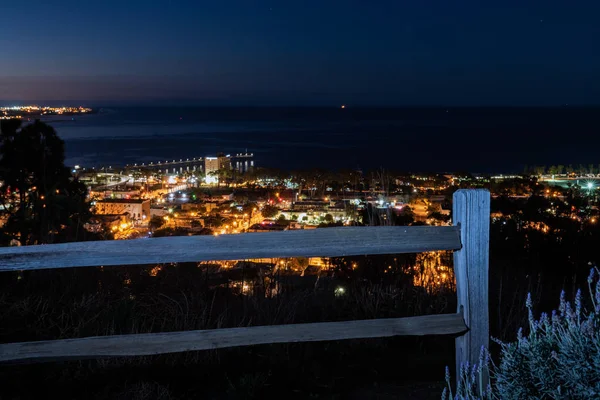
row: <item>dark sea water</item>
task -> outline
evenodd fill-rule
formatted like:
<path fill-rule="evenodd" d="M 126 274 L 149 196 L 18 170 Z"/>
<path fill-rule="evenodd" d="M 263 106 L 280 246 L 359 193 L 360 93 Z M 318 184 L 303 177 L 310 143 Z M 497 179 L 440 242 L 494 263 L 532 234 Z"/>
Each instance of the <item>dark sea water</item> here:
<path fill-rule="evenodd" d="M 358 167 L 368 170 L 382 167 L 394 171 L 435 171 L 520 172 L 524 165 L 579 164 L 600 163 L 600 108 L 404 108 L 398 109 L 358 108 L 103 108 L 96 114 L 72 118 L 56 117 L 48 120 L 66 142 L 67 162 L 86 166 L 117 165 L 213 155 L 218 152 L 233 153 L 247 150 L 255 154 L 257 166 L 291 169 L 317 168 L 337 169 Z"/>

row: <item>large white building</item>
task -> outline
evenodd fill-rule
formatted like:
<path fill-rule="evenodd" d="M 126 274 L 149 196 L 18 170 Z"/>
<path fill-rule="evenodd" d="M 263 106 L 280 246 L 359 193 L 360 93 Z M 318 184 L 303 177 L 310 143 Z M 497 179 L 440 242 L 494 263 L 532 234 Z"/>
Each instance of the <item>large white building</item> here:
<path fill-rule="evenodd" d="M 213 173 L 219 169 L 219 161 L 218 157 L 212 157 L 208 156 L 204 158 L 204 173 L 207 175 Z"/>
<path fill-rule="evenodd" d="M 150 200 L 146 199 L 104 199 L 96 202 L 95 207 L 95 213 L 102 215 L 121 215 L 127 213 L 130 219 L 141 222 L 150 218 Z"/>
<path fill-rule="evenodd" d="M 221 153 L 214 157 L 208 156 L 204 158 L 205 183 L 218 183 L 218 177 L 215 173 L 220 170 L 229 170 L 232 168 L 231 157 L 232 156 Z"/>

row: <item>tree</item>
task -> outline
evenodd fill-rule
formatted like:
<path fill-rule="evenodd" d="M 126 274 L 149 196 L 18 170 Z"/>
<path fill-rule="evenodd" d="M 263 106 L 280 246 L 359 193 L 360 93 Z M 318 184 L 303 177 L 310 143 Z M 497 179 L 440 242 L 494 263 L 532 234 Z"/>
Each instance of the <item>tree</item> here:
<path fill-rule="evenodd" d="M 202 182 L 204 181 L 206 176 L 204 172 L 202 170 L 198 169 L 194 171 L 193 172 L 193 177 L 197 178 L 196 179 L 196 183 L 195 186 L 196 188 L 200 186 L 200 182 Z"/>
<path fill-rule="evenodd" d="M 166 227 L 164 228 L 158 229 L 154 231 L 152 236 L 155 238 L 161 237 L 172 236 L 186 236 L 188 235 L 188 231 L 186 229 L 182 228 L 176 228 Z"/>
<path fill-rule="evenodd" d="M 357 219 L 358 215 L 357 206 L 349 202 L 345 204 L 345 215 L 348 219 L 355 220 Z"/>
<path fill-rule="evenodd" d="M 544 166 L 535 166 L 534 169 L 535 176 L 536 175 L 540 176 L 544 174 L 546 169 Z"/>
<path fill-rule="evenodd" d="M 430 213 L 441 212 L 441 204 L 436 202 L 428 202 L 427 205 L 427 212 Z"/>
<path fill-rule="evenodd" d="M 564 165 L 560 165 L 560 164 L 556 166 L 556 174 L 560 175 L 563 174 L 565 168 Z"/>
<path fill-rule="evenodd" d="M 64 143 L 51 126 L 37 120 L 33 123 L 22 127 L 20 122 L 3 123 L 0 139 L 0 179 L 3 183 L 0 197 L 4 206 L 2 212 L 7 219 L 5 225 L 0 229 L 1 239 L 5 244 L 16 238 L 22 245 L 95 239 L 96 235 L 87 231 L 84 227 L 92 215 L 87 197 L 87 187 L 72 175 L 64 163 Z"/>
<path fill-rule="evenodd" d="M 491 212 L 497 212 L 501 213 L 505 216 L 511 216 L 516 214 L 519 210 L 518 205 L 508 196 L 504 195 L 496 198 L 492 198 L 491 203 Z"/>
<path fill-rule="evenodd" d="M 548 218 L 548 214 L 546 210 L 551 207 L 551 201 L 546 198 L 542 196 L 532 195 L 527 200 L 524 205 L 522 210 L 524 218 L 529 221 L 533 221 L 537 222 L 544 221 Z"/>
<path fill-rule="evenodd" d="M 394 216 L 393 219 L 393 225 L 410 225 L 414 223 L 414 214 L 412 210 L 409 206 L 404 206 L 401 211 L 397 214 L 391 214 Z"/>
<path fill-rule="evenodd" d="M 448 215 L 446 215 L 436 211 L 437 212 L 431 212 L 430 215 L 429 213 L 427 218 L 436 220 L 442 222 L 446 223 L 450 221 L 451 217 Z"/>
<path fill-rule="evenodd" d="M 154 231 L 155 230 L 160 228 L 165 224 L 165 220 L 161 217 L 157 215 L 154 216 L 153 215 L 148 224 L 149 229 Z"/>
<path fill-rule="evenodd" d="M 329 223 L 323 222 L 319 223 L 317 227 L 320 228 L 321 228 L 340 227 L 344 225 L 341 221 L 337 221 L 339 222 L 333 222 Z"/>
<path fill-rule="evenodd" d="M 219 176 L 218 170 L 214 170 L 207 173 L 205 175 L 206 178 L 212 178 L 216 181 L 217 185 L 217 187 L 220 187 Z"/>
<path fill-rule="evenodd" d="M 330 214 L 326 214 L 324 218 L 325 222 L 330 223 L 332 223 L 334 220 L 333 216 Z"/>
<path fill-rule="evenodd" d="M 233 177 L 233 170 L 232 170 L 228 168 L 221 168 L 216 171 L 215 170 L 218 181 L 217 183 L 219 187 L 221 183 L 225 183 L 226 188 L 227 186 L 228 188 L 230 184 Z"/>
<path fill-rule="evenodd" d="M 224 223 L 222 218 L 219 216 L 209 216 L 205 217 L 204 222 L 206 227 L 217 228 L 221 227 Z"/>
<path fill-rule="evenodd" d="M 262 214 L 264 218 L 274 218 L 279 213 L 279 209 L 277 207 L 269 205 L 265 205 L 261 211 Z"/>
<path fill-rule="evenodd" d="M 253 202 L 249 202 L 243 205 L 242 206 L 242 212 L 246 214 L 251 215 L 254 211 L 255 208 L 257 208 L 257 204 Z"/>
<path fill-rule="evenodd" d="M 203 205 L 199 205 L 196 210 L 199 215 L 203 215 L 207 213 L 207 207 Z"/>

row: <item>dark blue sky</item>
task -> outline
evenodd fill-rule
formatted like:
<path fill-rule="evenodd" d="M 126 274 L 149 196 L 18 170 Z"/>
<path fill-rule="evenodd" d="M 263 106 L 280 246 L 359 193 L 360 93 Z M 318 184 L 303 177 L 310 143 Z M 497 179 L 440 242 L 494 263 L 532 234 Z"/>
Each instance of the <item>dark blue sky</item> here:
<path fill-rule="evenodd" d="M 236 0 L 188 1 L 164 0 L 76 1 L 30 0 L 2 2 L 0 17 L 0 100 L 84 100 L 90 103 L 183 101 L 204 104 L 289 104 L 442 105 L 527 105 L 600 104 L 600 0 L 507 0 L 503 1 L 431 0 L 308 0 L 296 1 Z"/>

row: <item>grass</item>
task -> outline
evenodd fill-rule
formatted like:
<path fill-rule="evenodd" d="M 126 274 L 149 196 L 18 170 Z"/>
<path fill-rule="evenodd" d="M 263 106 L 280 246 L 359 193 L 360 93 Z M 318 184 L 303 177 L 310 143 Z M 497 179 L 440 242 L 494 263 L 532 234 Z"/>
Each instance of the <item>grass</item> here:
<path fill-rule="evenodd" d="M 414 285 L 415 279 L 426 280 L 428 257 L 396 255 L 331 260 L 336 273 L 300 277 L 260 270 L 237 270 L 219 271 L 215 265 L 195 264 L 67 269 L 0 274 L 0 342 L 12 342 L 103 335 L 313 322 L 409 316 L 455 312 L 456 300 L 452 283 L 431 291 Z M 440 398 L 445 365 L 454 365 L 454 339 L 450 337 L 400 337 L 396 338 L 268 345 L 154 356 L 59 362 L 36 365 L 0 366 L 3 398 L 34 398 L 60 392 L 65 398 L 260 398 L 277 396 L 289 398 L 393 398 L 394 393 L 405 398 Z M 523 303 L 527 292 L 534 294 L 534 300 L 544 310 L 555 306 L 556 292 L 570 285 L 570 270 L 555 274 L 513 267 L 493 259 L 490 270 L 490 316 L 492 336 L 505 340 L 514 340 L 514 332 L 528 320 Z M 240 294 L 240 286 L 252 284 L 250 295 Z M 335 296 L 337 287 L 344 287 L 344 295 Z M 442 265 L 452 265 L 443 259 Z"/>
<path fill-rule="evenodd" d="M 124 267 L 112 268 L 50 270 L 0 275 L 0 341 L 7 342 L 146 332 L 159 332 L 198 329 L 392 317 L 452 312 L 456 307 L 453 293 L 449 290 L 434 294 L 420 288 L 386 282 L 376 284 L 322 277 L 318 286 L 314 286 L 315 277 L 305 277 L 306 285 L 276 284 L 274 277 L 247 274 L 247 281 L 260 282 L 251 296 L 238 294 L 232 287 L 214 285 L 206 267 L 193 264 Z M 31 398 L 50 393 L 60 393 L 66 398 L 180 399 L 187 398 L 269 398 L 275 393 L 290 398 L 346 398 L 358 393 L 379 393 L 383 396 L 399 385 L 408 391 L 407 382 L 427 376 L 442 381 L 443 366 L 453 359 L 453 337 L 437 338 L 396 338 L 268 345 L 145 357 L 135 357 L 61 362 L 33 365 L 16 365 L 0 368 L 4 398 Z M 344 295 L 335 295 L 334 289 L 340 285 L 345 287 Z M 279 295 L 270 296 L 273 286 L 279 287 Z M 430 371 L 439 371 L 438 378 Z"/>

